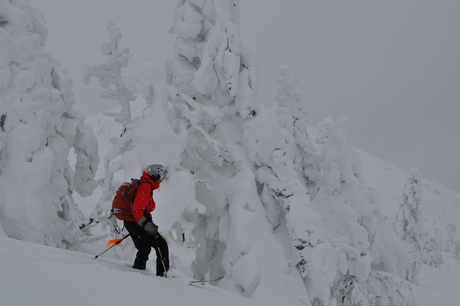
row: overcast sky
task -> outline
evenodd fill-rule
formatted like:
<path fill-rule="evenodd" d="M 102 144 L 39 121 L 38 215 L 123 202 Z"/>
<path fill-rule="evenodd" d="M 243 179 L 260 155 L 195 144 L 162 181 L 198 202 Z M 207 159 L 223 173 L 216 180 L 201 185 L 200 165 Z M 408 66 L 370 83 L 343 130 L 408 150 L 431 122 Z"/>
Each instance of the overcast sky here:
<path fill-rule="evenodd" d="M 299 87 L 307 104 L 310 122 L 314 127 L 329 115 L 336 119 L 345 116 L 351 119 L 350 130 L 354 145 L 406 171 L 412 168 L 420 169 L 423 178 L 434 181 L 460 192 L 460 0 L 317 1 L 309 0 L 241 0 L 241 19 L 240 30 L 246 47 L 252 50 L 258 62 L 260 78 L 258 99 L 269 106 L 273 103 L 279 67 L 291 65 L 301 78 Z M 123 34 L 122 45 L 129 47 L 132 55 L 126 74 L 143 62 L 154 62 L 160 69 L 171 56 L 175 38 L 167 33 L 172 23 L 172 15 L 176 0 L 31 0 L 31 4 L 43 11 L 50 32 L 46 49 L 58 59 L 74 81 L 73 89 L 77 100 L 75 108 L 87 114 L 99 112 L 114 104 L 98 100 L 100 88 L 94 78 L 89 87 L 82 83 L 82 75 L 86 67 L 101 57 L 100 48 L 102 42 L 107 40 L 106 22 L 112 20 L 121 28 Z"/>

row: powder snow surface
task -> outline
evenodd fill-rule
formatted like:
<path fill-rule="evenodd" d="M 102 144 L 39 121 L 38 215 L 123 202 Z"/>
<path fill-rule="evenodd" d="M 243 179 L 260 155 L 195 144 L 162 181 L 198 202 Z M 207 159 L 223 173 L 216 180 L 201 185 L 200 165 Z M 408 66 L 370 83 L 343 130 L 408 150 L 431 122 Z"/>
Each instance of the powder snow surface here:
<path fill-rule="evenodd" d="M 131 263 L 104 258 L 93 260 L 94 256 L 16 240 L 0 236 L 0 305 L 33 305 L 37 306 L 64 305 L 70 306 L 123 305 L 166 305 L 209 306 L 213 305 L 228 306 L 260 305 L 250 300 L 215 287 L 198 285 L 199 288 L 187 285 L 187 279 L 182 277 L 171 279 L 158 278 L 154 276 L 154 268 L 150 267 L 143 273 L 130 268 Z M 460 263 L 445 253 L 445 262 L 441 270 L 424 265 L 420 277 L 420 286 L 413 286 L 418 306 L 457 306 L 460 299 Z"/>

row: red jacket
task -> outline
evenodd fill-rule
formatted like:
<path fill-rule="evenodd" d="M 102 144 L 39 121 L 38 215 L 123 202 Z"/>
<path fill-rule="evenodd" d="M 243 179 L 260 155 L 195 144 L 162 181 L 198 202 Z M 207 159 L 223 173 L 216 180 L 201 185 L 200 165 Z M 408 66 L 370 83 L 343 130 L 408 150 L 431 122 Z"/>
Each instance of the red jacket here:
<path fill-rule="evenodd" d="M 142 183 L 139 185 L 134 198 L 132 209 L 132 213 L 136 222 L 146 213 L 150 213 L 154 210 L 156 206 L 155 202 L 152 197 L 152 191 L 159 188 L 159 184 L 153 181 L 149 175 L 144 171 L 140 179 L 148 181 L 150 184 L 146 183 Z"/>

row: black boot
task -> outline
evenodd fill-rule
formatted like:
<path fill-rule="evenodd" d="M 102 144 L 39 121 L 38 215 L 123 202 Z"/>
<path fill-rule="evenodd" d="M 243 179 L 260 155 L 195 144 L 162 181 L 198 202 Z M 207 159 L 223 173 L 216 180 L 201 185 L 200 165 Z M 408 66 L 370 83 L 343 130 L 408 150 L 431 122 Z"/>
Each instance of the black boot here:
<path fill-rule="evenodd" d="M 143 270 L 147 269 L 146 268 L 146 261 L 136 259 L 133 266 L 134 269 Z"/>
<path fill-rule="evenodd" d="M 159 258 L 157 259 L 156 268 L 156 275 L 162 277 L 166 277 L 166 274 L 169 269 L 169 260 L 163 258 Z M 166 272 L 165 270 L 166 267 Z"/>

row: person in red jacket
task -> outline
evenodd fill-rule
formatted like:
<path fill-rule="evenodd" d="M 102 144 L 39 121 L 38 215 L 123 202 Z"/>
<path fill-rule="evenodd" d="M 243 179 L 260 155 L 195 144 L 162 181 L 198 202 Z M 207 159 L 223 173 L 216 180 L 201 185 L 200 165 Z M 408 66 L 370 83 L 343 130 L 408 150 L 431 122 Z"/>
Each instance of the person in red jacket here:
<path fill-rule="evenodd" d="M 124 225 L 131 237 L 137 250 L 136 257 L 134 263 L 133 268 L 145 271 L 151 248 L 154 248 L 156 252 L 156 276 L 166 276 L 166 273 L 169 269 L 169 250 L 166 240 L 159 234 L 157 225 L 152 220 L 151 212 L 155 209 L 156 205 L 152 195 L 153 190 L 158 189 L 161 183 L 167 176 L 167 171 L 162 165 L 154 164 L 146 167 L 143 172 L 140 178 L 142 182 L 138 186 L 134 199 L 132 207 L 132 213 L 135 219 L 131 221 L 124 220 Z"/>

